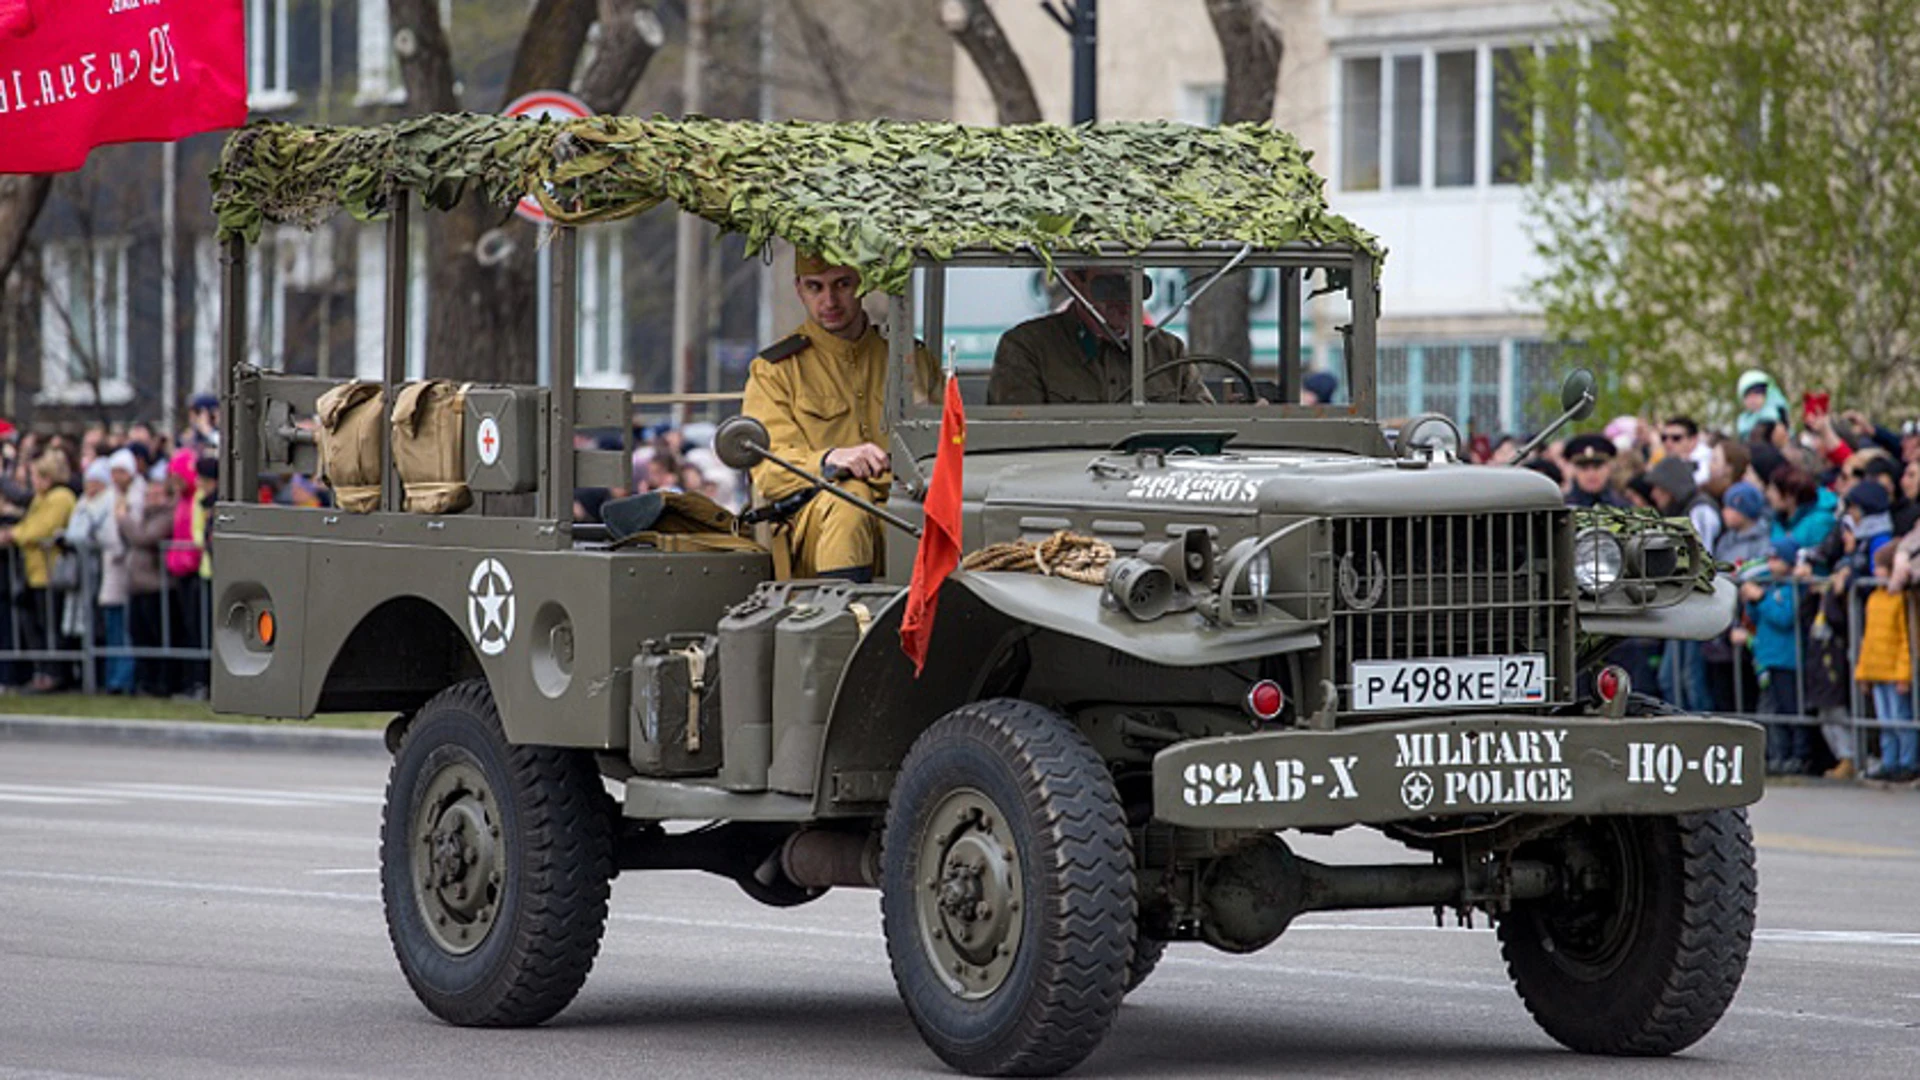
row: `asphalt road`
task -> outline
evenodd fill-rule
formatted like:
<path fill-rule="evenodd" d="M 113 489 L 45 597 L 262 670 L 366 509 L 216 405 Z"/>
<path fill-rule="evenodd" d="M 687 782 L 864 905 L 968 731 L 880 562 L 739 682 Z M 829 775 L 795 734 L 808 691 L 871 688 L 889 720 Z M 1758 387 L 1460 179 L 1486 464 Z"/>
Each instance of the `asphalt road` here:
<path fill-rule="evenodd" d="M 386 942 L 374 865 L 384 761 L 287 753 L 0 742 L 0 1077 L 735 1077 L 893 1077 L 944 1073 L 918 1039 L 891 988 L 873 893 L 837 892 L 801 910 L 761 909 L 726 882 L 690 874 L 627 875 L 614 885 L 613 920 L 596 970 L 574 1005 L 544 1029 L 467 1032 L 437 1023 L 411 997 Z M 1395 913 L 1308 917 L 1266 953 L 1240 959 L 1181 945 L 1123 1009 L 1112 1034 L 1076 1076 L 1569 1076 L 1912 1077 L 1920 1074 L 1920 792 L 1798 787 L 1772 791 L 1753 813 L 1761 847 L 1761 930 L 1742 992 L 1717 1030 L 1682 1058 L 1650 1061 L 1590 1060 L 1563 1052 L 1535 1028 L 1508 985 L 1489 931 L 1433 928 L 1428 915 Z M 1299 847 L 1314 858 L 1360 861 L 1394 856 L 1397 848 L 1359 833 Z"/>

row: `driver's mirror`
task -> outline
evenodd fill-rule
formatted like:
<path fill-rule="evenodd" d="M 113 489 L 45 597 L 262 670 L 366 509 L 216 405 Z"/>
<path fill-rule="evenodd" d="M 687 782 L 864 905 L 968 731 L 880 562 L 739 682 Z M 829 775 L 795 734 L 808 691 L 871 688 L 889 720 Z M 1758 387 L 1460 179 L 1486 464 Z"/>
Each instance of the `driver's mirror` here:
<path fill-rule="evenodd" d="M 767 430 L 760 421 L 746 415 L 736 415 L 725 420 L 716 429 L 713 439 L 714 452 L 724 464 L 733 469 L 747 470 L 761 462 L 769 437 Z"/>
<path fill-rule="evenodd" d="M 1595 377 L 1589 370 L 1582 368 L 1571 372 L 1563 384 L 1561 403 L 1563 412 L 1571 413 L 1574 421 L 1584 420 L 1593 413 L 1597 399 L 1597 385 Z"/>

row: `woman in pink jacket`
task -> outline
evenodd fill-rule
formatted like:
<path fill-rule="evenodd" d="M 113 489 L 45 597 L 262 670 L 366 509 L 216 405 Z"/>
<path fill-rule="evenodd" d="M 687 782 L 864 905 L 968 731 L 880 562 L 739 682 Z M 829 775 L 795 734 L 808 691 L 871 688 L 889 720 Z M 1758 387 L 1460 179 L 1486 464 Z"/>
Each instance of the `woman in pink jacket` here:
<path fill-rule="evenodd" d="M 194 532 L 194 509 L 198 492 L 198 453 L 193 449 L 181 449 L 169 461 L 169 471 L 176 483 L 179 495 L 174 508 L 172 533 L 165 551 L 165 562 L 172 581 L 172 642 L 174 647 L 191 649 L 205 646 L 207 587 L 200 571 L 203 554 Z M 189 696 L 205 696 L 207 673 L 203 664 L 187 663 L 180 666 L 183 693 Z"/>

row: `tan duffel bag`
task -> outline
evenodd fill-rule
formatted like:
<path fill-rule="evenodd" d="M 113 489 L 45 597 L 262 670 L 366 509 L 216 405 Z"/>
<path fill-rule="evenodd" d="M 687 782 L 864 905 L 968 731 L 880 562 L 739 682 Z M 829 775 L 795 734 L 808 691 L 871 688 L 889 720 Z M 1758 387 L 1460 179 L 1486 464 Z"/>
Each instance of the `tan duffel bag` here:
<path fill-rule="evenodd" d="M 336 386 L 317 398 L 316 411 L 320 429 L 317 438 L 320 451 L 322 480 L 332 489 L 338 507 L 353 513 L 367 513 L 378 508 L 381 490 L 381 435 L 384 402 L 380 383 L 356 380 Z"/>
<path fill-rule="evenodd" d="M 472 504 L 464 463 L 464 405 L 467 387 L 444 380 L 428 380 L 406 384 L 398 391 L 392 421 L 392 435 L 395 464 L 404 487 L 406 511 L 430 514 L 458 513 Z"/>

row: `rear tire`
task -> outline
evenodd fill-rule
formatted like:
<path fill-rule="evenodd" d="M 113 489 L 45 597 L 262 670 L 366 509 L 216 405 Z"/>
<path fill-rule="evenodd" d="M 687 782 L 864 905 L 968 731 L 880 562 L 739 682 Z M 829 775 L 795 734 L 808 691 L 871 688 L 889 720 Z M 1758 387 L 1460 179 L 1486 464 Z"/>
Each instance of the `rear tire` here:
<path fill-rule="evenodd" d="M 1136 936 L 1128 967 L 1126 989 L 1129 994 L 1141 986 L 1157 967 L 1163 957 L 1168 945 L 1166 940 L 1143 936 Z"/>
<path fill-rule="evenodd" d="M 1107 766 L 1077 730 L 1048 709 L 1000 698 L 963 706 L 928 728 L 906 757 L 892 796 L 883 839 L 883 914 L 888 951 L 900 995 L 925 1042 L 949 1065 L 977 1076 L 1054 1075 L 1080 1063 L 1103 1039 L 1125 994 L 1135 929 L 1134 872 L 1124 816 Z"/>
<path fill-rule="evenodd" d="M 382 830 L 382 892 L 390 938 L 406 979 L 422 1003 L 439 1018 L 460 1026 L 510 1027 L 540 1024 L 565 1008 L 581 988 L 592 966 L 605 927 L 611 876 L 611 806 L 591 756 L 578 750 L 508 745 L 489 690 L 482 679 L 454 685 L 427 702 L 407 727 L 389 777 Z"/>
<path fill-rule="evenodd" d="M 1756 880 L 1751 831 L 1743 808 L 1666 817 L 1606 817 L 1581 820 L 1567 832 L 1516 854 L 1556 860 L 1568 884 L 1553 898 L 1516 903 L 1497 925 L 1510 976 L 1528 1010 L 1548 1034 L 1572 1050 L 1594 1054 L 1654 1057 L 1676 1053 L 1704 1037 L 1725 1013 L 1741 981 L 1750 950 L 1755 920 Z"/>

